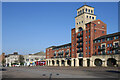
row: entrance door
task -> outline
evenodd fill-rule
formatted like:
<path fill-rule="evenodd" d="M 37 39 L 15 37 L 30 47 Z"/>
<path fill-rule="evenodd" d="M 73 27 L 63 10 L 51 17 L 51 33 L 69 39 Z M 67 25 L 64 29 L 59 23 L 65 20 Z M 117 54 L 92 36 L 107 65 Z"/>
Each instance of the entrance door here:
<path fill-rule="evenodd" d="M 87 59 L 87 67 L 91 66 L 90 65 L 90 59 Z"/>

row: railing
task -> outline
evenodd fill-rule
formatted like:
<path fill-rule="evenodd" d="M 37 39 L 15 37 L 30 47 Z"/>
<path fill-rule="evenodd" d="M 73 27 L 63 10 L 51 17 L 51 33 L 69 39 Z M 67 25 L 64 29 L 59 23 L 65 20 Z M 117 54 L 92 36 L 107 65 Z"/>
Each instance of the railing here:
<path fill-rule="evenodd" d="M 77 48 L 83 47 L 83 44 L 79 44 L 78 43 Z"/>
<path fill-rule="evenodd" d="M 102 51 L 105 50 L 105 47 L 100 47 L 102 48 L 98 48 L 98 51 Z"/>
<path fill-rule="evenodd" d="M 78 41 L 77 39 L 77 43 L 79 43 L 83 41 L 83 39 L 79 39 Z"/>
<path fill-rule="evenodd" d="M 79 38 L 83 36 L 83 34 L 81 34 L 79 35 L 78 33 L 77 38 Z"/>
<path fill-rule="evenodd" d="M 80 49 L 76 51 L 78 52 L 76 53 L 83 52 L 83 51 L 84 50 Z"/>
<path fill-rule="evenodd" d="M 114 50 L 120 48 L 120 46 L 118 45 L 114 45 L 113 47 L 112 45 L 112 50 Z"/>
<path fill-rule="evenodd" d="M 83 53 L 82 55 L 80 52 L 79 57 L 83 57 Z"/>

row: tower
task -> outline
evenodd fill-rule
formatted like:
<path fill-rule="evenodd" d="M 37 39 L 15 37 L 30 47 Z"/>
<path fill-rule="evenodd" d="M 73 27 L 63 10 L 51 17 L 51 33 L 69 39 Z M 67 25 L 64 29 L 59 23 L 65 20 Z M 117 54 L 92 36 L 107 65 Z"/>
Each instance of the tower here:
<path fill-rule="evenodd" d="M 77 9 L 77 16 L 75 18 L 75 24 L 76 34 L 79 30 L 83 29 L 84 31 L 86 29 L 85 26 L 86 23 L 96 20 L 96 15 L 94 15 L 94 7 L 88 6 L 89 5 L 85 5 Z"/>

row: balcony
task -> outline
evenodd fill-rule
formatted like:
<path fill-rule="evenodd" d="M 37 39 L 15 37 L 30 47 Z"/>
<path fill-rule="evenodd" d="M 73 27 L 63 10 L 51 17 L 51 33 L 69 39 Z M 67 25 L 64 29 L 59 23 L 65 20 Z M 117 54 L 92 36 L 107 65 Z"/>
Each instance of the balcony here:
<path fill-rule="evenodd" d="M 83 39 L 79 39 L 78 41 L 77 39 L 77 43 L 79 43 L 83 41 Z"/>
<path fill-rule="evenodd" d="M 83 52 L 83 49 L 79 49 L 78 51 L 77 49 L 77 53 Z"/>
<path fill-rule="evenodd" d="M 112 50 L 115 50 L 120 48 L 119 45 L 114 45 L 113 47 L 112 45 Z"/>
<path fill-rule="evenodd" d="M 83 44 L 79 44 L 78 43 L 77 48 L 83 47 Z"/>
<path fill-rule="evenodd" d="M 83 57 L 83 54 L 81 53 L 80 52 L 79 57 Z"/>
<path fill-rule="evenodd" d="M 79 34 L 78 33 L 77 38 L 83 37 L 83 34 Z"/>
<path fill-rule="evenodd" d="M 102 51 L 105 50 L 105 47 L 100 47 L 102 48 L 98 48 L 98 51 Z"/>

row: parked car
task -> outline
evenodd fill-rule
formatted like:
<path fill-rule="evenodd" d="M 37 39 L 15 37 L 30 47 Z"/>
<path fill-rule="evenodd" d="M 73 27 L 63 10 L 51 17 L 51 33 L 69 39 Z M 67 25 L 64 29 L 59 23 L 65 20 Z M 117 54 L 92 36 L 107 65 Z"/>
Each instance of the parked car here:
<path fill-rule="evenodd" d="M 21 65 L 16 64 L 15 67 L 19 67 Z"/>

